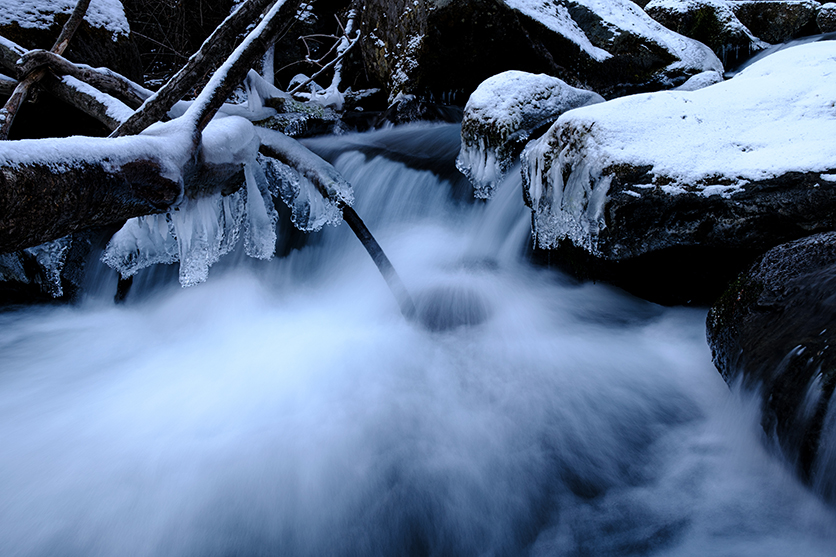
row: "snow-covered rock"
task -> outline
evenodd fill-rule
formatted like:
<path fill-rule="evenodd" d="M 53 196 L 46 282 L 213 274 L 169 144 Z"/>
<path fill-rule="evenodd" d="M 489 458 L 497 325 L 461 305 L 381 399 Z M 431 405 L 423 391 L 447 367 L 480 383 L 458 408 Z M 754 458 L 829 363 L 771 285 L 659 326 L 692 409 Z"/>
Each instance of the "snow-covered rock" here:
<path fill-rule="evenodd" d="M 836 42 L 822 41 L 786 49 L 755 63 L 730 80 L 693 92 L 671 91 L 630 96 L 564 113 L 543 137 L 529 144 L 523 154 L 524 196 L 534 213 L 534 232 L 538 246 L 547 250 L 567 242 L 600 260 L 621 261 L 679 245 L 761 250 L 812 232 L 836 228 L 836 118 Z"/>
<path fill-rule="evenodd" d="M 130 27 L 120 0 L 91 0 L 83 22 L 70 42 L 65 57 L 77 63 L 82 63 L 97 67 L 108 67 L 136 81 L 141 81 L 143 76 L 139 52 L 130 35 Z M 5 0 L 0 11 L 0 35 L 28 49 L 40 48 L 50 49 L 76 5 L 76 0 Z"/>
<path fill-rule="evenodd" d="M 478 198 L 489 198 L 494 189 L 517 159 L 520 152 L 536 130 L 553 122 L 563 113 L 573 108 L 605 101 L 603 97 L 591 91 L 574 88 L 557 78 L 542 74 L 531 74 L 512 70 L 493 76 L 482 83 L 470 97 L 465 107 L 462 125 L 462 146 L 456 162 L 458 169 L 465 174 L 474 186 Z"/>
<path fill-rule="evenodd" d="M 708 45 L 720 58 L 725 66 L 734 65 L 746 59 L 756 52 L 764 49 L 768 44 L 755 36 L 735 15 L 730 2 L 726 0 L 653 0 L 645 6 L 645 11 L 655 20 L 670 29 Z"/>
<path fill-rule="evenodd" d="M 816 23 L 822 33 L 828 33 L 836 31 L 836 3 L 831 2 L 822 5 L 822 6 L 816 17 Z"/>
<path fill-rule="evenodd" d="M 692 75 L 708 70 L 722 70 L 722 64 L 706 46 L 671 31 L 652 19 L 636 4 L 628 0 L 556 0 L 552 2 L 529 0 L 372 0 L 362 4 L 360 17 L 364 38 L 361 47 L 369 74 L 385 87 L 393 98 L 400 93 L 414 93 L 436 97 L 453 93 L 469 94 L 486 78 L 510 69 L 553 75 L 573 84 L 597 91 L 606 97 L 679 85 Z"/>
<path fill-rule="evenodd" d="M 788 461 L 795 464 L 799 473 L 826 499 L 836 503 L 836 426 L 833 394 L 836 383 L 836 355 L 832 348 L 836 340 L 836 319 L 833 308 L 836 285 L 836 233 L 830 232 L 809 237 L 773 248 L 741 275 L 710 311 L 707 320 L 707 337 L 715 364 L 729 385 L 742 383 L 757 392 L 762 404 L 762 425 L 767 435 L 775 436 Z"/>

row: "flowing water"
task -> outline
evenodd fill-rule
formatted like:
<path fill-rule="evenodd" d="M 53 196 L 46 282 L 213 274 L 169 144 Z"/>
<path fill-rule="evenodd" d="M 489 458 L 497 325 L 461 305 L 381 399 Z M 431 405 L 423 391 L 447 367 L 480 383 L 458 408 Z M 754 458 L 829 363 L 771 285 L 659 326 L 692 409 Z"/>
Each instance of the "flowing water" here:
<path fill-rule="evenodd" d="M 183 290 L 177 283 L 177 269 L 164 266 L 140 272 L 125 304 L 114 306 L 115 277 L 102 265 L 91 271 L 84 300 L 74 307 L 33 307 L 0 313 L 0 555 L 66 556 L 447 555 L 834 555 L 836 514 L 764 448 L 755 403 L 729 391 L 712 364 L 704 336 L 705 309 L 658 307 L 603 285 L 582 284 L 526 261 L 530 216 L 522 205 L 519 178 L 510 178 L 489 203 L 473 203 L 451 165 L 459 146 L 456 125 L 424 125 L 314 141 L 309 146 L 330 158 L 355 186 L 358 211 L 382 244 L 424 313 L 425 324 L 405 322 L 379 274 L 345 224 L 305 238 L 282 227 L 282 257 L 263 263 L 232 254 L 212 269 L 208 283 Z"/>

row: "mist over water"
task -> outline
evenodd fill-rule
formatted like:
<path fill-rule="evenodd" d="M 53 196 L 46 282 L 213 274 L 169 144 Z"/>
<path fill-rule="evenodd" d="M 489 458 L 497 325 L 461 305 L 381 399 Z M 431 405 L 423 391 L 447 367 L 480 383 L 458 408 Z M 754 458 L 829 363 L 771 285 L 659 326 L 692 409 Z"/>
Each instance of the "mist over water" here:
<path fill-rule="evenodd" d="M 387 252 L 420 307 L 445 327 L 406 322 L 372 263 L 345 224 L 282 247 L 287 256 L 263 263 L 232 255 L 211 269 L 209 283 L 182 290 L 174 267 L 140 272 L 125 305 L 112 305 L 116 277 L 102 269 L 92 273 L 86 299 L 76 307 L 27 308 L 0 314 L 0 555 L 65 556 L 122 555 L 388 555 L 834 555 L 836 513 L 793 477 L 786 465 L 765 449 L 753 399 L 730 392 L 712 365 L 704 336 L 705 310 L 658 307 L 603 285 L 580 285 L 554 271 L 537 268 L 524 259 L 530 226 L 516 172 L 489 203 L 473 203 L 451 165 L 458 148 L 458 127 L 424 125 L 310 142 L 355 185 L 358 211 Z"/>

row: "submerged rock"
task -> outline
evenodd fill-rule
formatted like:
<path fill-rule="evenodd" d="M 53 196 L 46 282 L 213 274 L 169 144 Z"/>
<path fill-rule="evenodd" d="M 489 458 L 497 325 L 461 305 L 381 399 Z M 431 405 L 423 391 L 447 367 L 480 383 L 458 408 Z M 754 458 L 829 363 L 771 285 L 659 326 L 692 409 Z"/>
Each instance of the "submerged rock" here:
<path fill-rule="evenodd" d="M 763 426 L 768 435 L 773 435 L 784 453 L 803 476 L 831 501 L 836 500 L 836 429 L 828 421 L 836 375 L 836 233 L 831 232 L 806 238 L 771 249 L 736 281 L 710 311 L 707 322 L 707 335 L 715 364 L 729 385 L 741 382 L 750 389 L 758 389 L 763 406 Z"/>
<path fill-rule="evenodd" d="M 561 0 L 547 4 L 524 0 L 372 0 L 359 7 L 364 37 L 362 49 L 368 73 L 388 90 L 392 99 L 400 93 L 421 95 L 435 98 L 471 92 L 488 77 L 511 69 L 557 76 L 574 85 L 588 88 L 610 97 L 643 90 L 652 90 L 679 85 L 692 75 L 707 70 L 723 70 L 720 61 L 704 45 L 668 30 L 653 20 L 635 4 L 627 0 Z"/>
<path fill-rule="evenodd" d="M 738 64 L 769 45 L 757 37 L 736 17 L 730 2 L 723 0 L 653 0 L 645 6 L 646 12 L 655 20 L 672 30 L 708 45 L 726 66 Z"/>
<path fill-rule="evenodd" d="M 571 246 L 597 261 L 620 262 L 678 247 L 692 247 L 763 251 L 780 243 L 836 227 L 836 115 L 833 105 L 836 83 L 830 77 L 836 70 L 836 42 L 824 41 L 787 49 L 754 64 L 731 80 L 693 92 L 666 92 L 637 95 L 574 110 L 562 116 L 543 137 L 529 144 L 523 154 L 524 196 L 532 211 L 537 246 L 547 250 Z"/>
<path fill-rule="evenodd" d="M 468 178 L 475 187 L 477 197 L 488 198 L 509 169 L 516 161 L 524 146 L 540 128 L 549 125 L 567 110 L 604 101 L 603 97 L 594 92 L 571 87 L 560 79 L 542 74 L 530 74 L 518 71 L 507 71 L 492 77 L 483 82 L 470 97 L 465 107 L 462 125 L 462 144 L 456 165 Z"/>

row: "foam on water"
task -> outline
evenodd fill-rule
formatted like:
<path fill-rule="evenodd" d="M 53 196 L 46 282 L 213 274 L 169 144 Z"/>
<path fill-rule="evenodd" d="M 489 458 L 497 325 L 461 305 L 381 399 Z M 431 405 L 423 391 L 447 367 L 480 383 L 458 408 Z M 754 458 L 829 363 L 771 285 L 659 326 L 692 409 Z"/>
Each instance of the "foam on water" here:
<path fill-rule="evenodd" d="M 659 308 L 602 285 L 580 285 L 552 271 L 532 267 L 521 256 L 528 237 L 529 215 L 522 205 L 519 178 L 505 184 L 491 202 L 475 204 L 455 198 L 456 184 L 367 152 L 363 136 L 327 139 L 336 166 L 356 188 L 356 206 L 413 292 L 470 292 L 484 304 L 485 314 L 473 323 L 437 331 L 404 321 L 380 276 L 346 226 L 325 229 L 286 256 L 269 262 L 231 257 L 221 260 L 207 283 L 187 290 L 177 286 L 177 271 L 140 270 L 126 305 L 114 306 L 90 283 L 88 300 L 79 307 L 29 308 L 0 315 L 0 555 L 730 555 L 832 555 L 836 534 L 836 514 L 763 448 L 756 409 L 749 398 L 731 394 L 714 368 L 704 338 L 704 310 Z M 408 138 L 377 131 L 368 141 L 407 142 Z M 440 142 L 459 129 L 441 125 L 433 130 Z"/>

